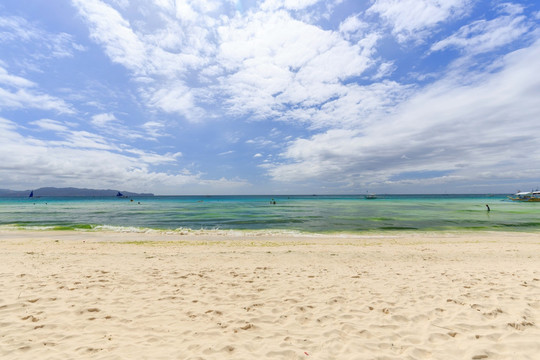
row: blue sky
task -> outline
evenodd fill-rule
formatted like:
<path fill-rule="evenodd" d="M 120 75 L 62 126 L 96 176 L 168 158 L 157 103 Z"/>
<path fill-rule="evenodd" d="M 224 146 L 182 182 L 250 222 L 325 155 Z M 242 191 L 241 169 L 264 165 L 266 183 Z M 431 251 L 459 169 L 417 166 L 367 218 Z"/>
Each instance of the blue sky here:
<path fill-rule="evenodd" d="M 0 188 L 29 189 L 43 186 L 105 188 L 166 194 L 366 193 L 444 193 L 511 192 L 540 186 L 540 30 L 540 4 L 536 1 L 405 0 L 220 0 L 57 0 L 8 0 L 0 2 Z"/>

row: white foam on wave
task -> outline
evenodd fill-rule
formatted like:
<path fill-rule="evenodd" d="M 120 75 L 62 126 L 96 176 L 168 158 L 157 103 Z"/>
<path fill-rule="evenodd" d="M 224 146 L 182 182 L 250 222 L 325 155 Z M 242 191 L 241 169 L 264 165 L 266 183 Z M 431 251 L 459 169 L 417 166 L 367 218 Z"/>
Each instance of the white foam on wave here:
<path fill-rule="evenodd" d="M 202 236 L 207 235 L 229 237 L 244 237 L 248 236 L 253 237 L 277 237 L 281 236 L 294 237 L 325 237 L 329 234 L 308 233 L 296 230 L 276 229 L 257 229 L 253 230 L 237 229 L 222 229 L 218 228 L 204 229 L 205 228 L 196 229 L 181 227 L 173 229 L 156 229 L 143 227 L 129 226 L 97 225 L 90 226 L 89 228 L 83 228 L 54 225 L 29 225 L 29 226 L 13 224 L 8 224 L 4 225 L 0 225 L 0 231 L 21 231 L 53 231 L 58 230 L 65 231 L 88 232 L 102 232 L 125 233 L 153 234 L 174 235 L 187 235 Z M 339 237 L 350 237 L 352 234 L 335 234 Z"/>
<path fill-rule="evenodd" d="M 97 225 L 93 227 L 91 231 L 105 231 L 109 232 L 132 233 L 157 233 L 161 231 L 157 230 L 148 228 L 129 226 L 123 226 L 103 225 Z"/>
<path fill-rule="evenodd" d="M 27 226 L 21 225 L 7 224 L 5 225 L 0 225 L 0 230 L 9 231 L 25 230 L 28 231 L 47 231 L 54 230 L 56 226 Z"/>

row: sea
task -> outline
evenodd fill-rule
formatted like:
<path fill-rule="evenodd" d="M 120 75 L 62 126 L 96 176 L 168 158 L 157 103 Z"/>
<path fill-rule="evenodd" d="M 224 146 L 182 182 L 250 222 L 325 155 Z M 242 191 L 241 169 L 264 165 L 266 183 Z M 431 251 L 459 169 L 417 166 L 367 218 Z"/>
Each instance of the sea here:
<path fill-rule="evenodd" d="M 438 195 L 380 195 L 373 199 L 367 199 L 362 195 L 300 195 L 216 196 L 162 196 L 123 198 L 111 197 L 66 197 L 0 198 L 0 229 L 102 231 L 136 232 L 202 230 L 248 230 L 328 234 L 333 233 L 343 233 L 360 234 L 373 232 L 408 231 L 540 231 L 540 203 L 513 202 L 504 195 L 449 195 Z"/>

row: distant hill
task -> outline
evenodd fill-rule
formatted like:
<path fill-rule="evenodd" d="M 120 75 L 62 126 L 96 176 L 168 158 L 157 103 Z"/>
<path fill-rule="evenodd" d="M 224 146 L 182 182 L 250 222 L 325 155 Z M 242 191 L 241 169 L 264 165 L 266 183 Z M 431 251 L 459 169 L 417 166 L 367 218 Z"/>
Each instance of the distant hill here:
<path fill-rule="evenodd" d="M 114 197 L 120 192 L 125 196 L 129 197 L 138 196 L 155 196 L 151 193 L 138 193 L 108 189 L 104 190 L 95 189 L 77 188 L 70 187 L 66 188 L 45 187 L 33 190 L 34 197 L 64 196 L 75 197 L 79 196 L 82 197 L 105 197 L 109 196 Z M 0 189 L 0 197 L 28 197 L 32 190 L 17 191 L 5 189 Z"/>

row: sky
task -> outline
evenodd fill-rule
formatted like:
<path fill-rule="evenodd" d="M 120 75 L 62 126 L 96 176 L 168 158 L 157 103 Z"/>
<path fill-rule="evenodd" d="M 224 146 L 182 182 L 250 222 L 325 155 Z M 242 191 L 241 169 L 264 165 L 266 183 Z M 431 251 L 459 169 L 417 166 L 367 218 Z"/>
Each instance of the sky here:
<path fill-rule="evenodd" d="M 523 1 L 423 0 L 3 0 L 0 4 L 0 188 L 22 190 L 47 186 L 110 189 L 161 194 L 348 194 L 379 193 L 508 193 L 540 187 L 540 3 L 536 0 Z"/>

